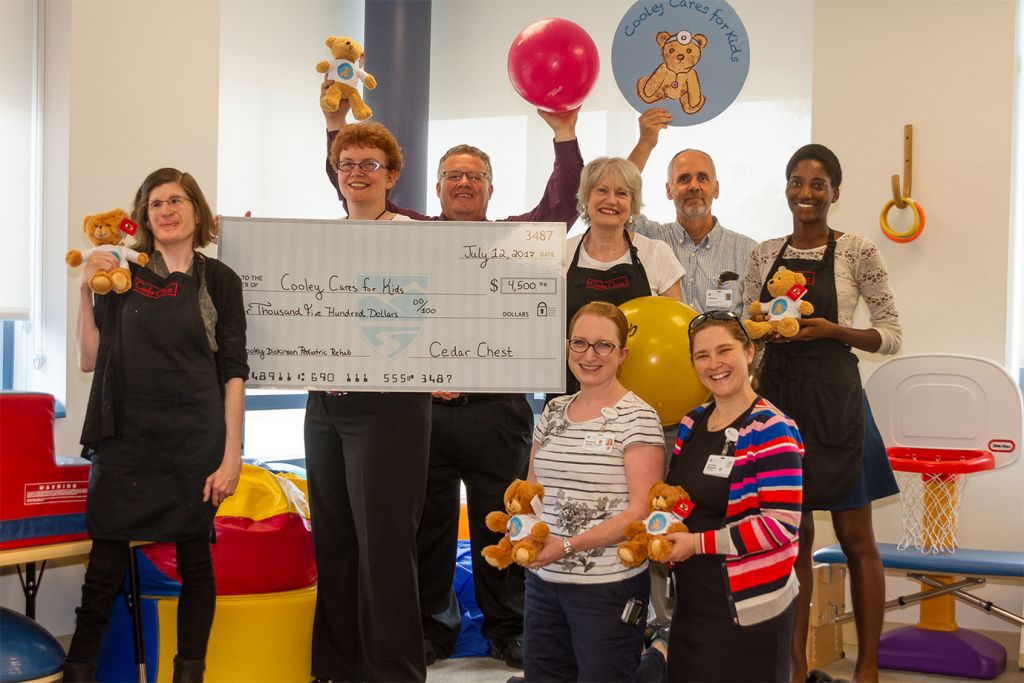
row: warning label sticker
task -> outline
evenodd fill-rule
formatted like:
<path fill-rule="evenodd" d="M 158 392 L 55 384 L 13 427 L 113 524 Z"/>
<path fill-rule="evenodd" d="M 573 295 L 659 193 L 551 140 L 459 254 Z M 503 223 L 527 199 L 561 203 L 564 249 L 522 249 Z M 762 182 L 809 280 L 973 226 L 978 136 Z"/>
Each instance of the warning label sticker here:
<path fill-rule="evenodd" d="M 80 503 L 86 500 L 88 485 L 88 481 L 50 482 L 29 483 L 25 485 L 24 505 L 35 505 L 53 503 Z"/>

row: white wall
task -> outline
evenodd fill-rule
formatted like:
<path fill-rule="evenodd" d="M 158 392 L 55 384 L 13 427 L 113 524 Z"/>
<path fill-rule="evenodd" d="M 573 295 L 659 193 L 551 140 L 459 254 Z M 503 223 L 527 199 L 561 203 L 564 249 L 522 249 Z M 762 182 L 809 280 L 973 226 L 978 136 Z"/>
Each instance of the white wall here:
<path fill-rule="evenodd" d="M 325 123 L 318 104 L 321 75 L 314 70 L 317 62 L 331 57 L 324 41 L 330 35 L 347 35 L 363 42 L 363 0 L 221 0 L 220 37 L 220 60 L 219 211 L 225 215 L 243 215 L 248 209 L 254 216 L 300 218 L 335 218 L 343 214 L 336 194 L 329 184 L 324 171 L 325 143 Z M 372 59 L 372 46 L 364 46 Z"/>
<path fill-rule="evenodd" d="M 833 227 L 869 235 L 878 245 L 886 261 L 903 325 L 904 353 L 949 352 L 983 356 L 1003 365 L 1014 355 L 1007 344 L 1011 245 L 1011 182 L 1015 1 L 1006 0 L 966 3 L 949 0 L 835 0 L 817 3 L 814 16 L 813 140 L 831 146 L 844 165 L 840 202 L 830 217 Z M 969 477 L 961 509 L 959 539 L 962 547 L 1007 550 L 1024 550 L 1024 457 L 1010 467 Z M 890 175 L 902 172 L 903 124 L 913 123 L 913 197 L 926 209 L 927 225 L 922 237 L 902 246 L 885 239 L 878 227 L 879 210 L 890 197 Z M 876 507 L 875 528 L 879 541 L 900 541 L 899 508 L 891 501 Z M 1019 612 L 1024 592 L 1018 585 L 988 587 L 977 593 Z M 960 624 L 989 629 L 1012 629 L 1010 625 L 966 606 L 959 611 Z M 969 59 L 950 58 L 950 35 L 972 36 Z M 866 376 L 884 358 L 862 353 L 862 373 Z M 887 618 L 915 619 L 916 609 L 890 613 Z M 898 586 L 917 589 L 891 579 L 890 593 Z M 821 533 L 816 546 L 829 540 Z"/>
<path fill-rule="evenodd" d="M 27 65 L 31 65 L 35 50 L 33 27 L 35 19 L 35 4 L 29 0 L 9 0 L 0 4 L 0 150 L 6 162 L 0 167 L 0 197 L 5 208 L 5 219 L 0 226 L 0 238 L 5 246 L 7 265 L 0 274 L 0 313 L 1 317 L 26 319 L 30 304 L 30 289 L 24 285 L 30 281 L 30 219 L 32 212 L 30 189 L 32 110 L 28 107 L 33 97 L 34 73 Z"/>

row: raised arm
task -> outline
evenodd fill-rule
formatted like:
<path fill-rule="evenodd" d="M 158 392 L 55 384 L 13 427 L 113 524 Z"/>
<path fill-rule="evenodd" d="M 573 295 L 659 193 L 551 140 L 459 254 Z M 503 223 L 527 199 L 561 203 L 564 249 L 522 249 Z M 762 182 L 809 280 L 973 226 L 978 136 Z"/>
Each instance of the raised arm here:
<path fill-rule="evenodd" d="M 339 198 L 344 202 L 338 185 L 337 174 L 330 161 L 330 154 L 331 146 L 335 137 L 347 124 L 346 118 L 349 111 L 349 102 L 343 99 L 339 103 L 339 109 L 335 112 L 327 112 L 322 110 L 325 119 L 327 135 L 325 162 L 325 170 L 328 178 Z M 326 75 L 320 87 L 320 96 L 323 97 L 332 83 Z"/>
<path fill-rule="evenodd" d="M 539 204 L 524 214 L 507 217 L 506 221 L 532 221 L 563 222 L 570 226 L 577 218 L 576 197 L 583 165 L 575 130 L 579 108 L 567 112 L 553 113 L 537 110 L 540 116 L 553 131 L 555 159 L 552 171 Z"/>
<path fill-rule="evenodd" d="M 100 342 L 100 332 L 94 312 L 94 297 L 88 283 L 98 270 L 112 270 L 118 267 L 118 262 L 112 253 L 97 250 L 92 252 L 84 264 L 79 280 L 79 305 L 75 329 L 75 339 L 80 371 L 91 372 L 95 370 Z"/>
<path fill-rule="evenodd" d="M 664 108 L 652 108 L 642 113 L 638 120 L 639 130 L 639 138 L 636 145 L 627 158 L 642 172 L 653 150 L 657 144 L 660 131 L 666 128 L 673 118 Z"/>

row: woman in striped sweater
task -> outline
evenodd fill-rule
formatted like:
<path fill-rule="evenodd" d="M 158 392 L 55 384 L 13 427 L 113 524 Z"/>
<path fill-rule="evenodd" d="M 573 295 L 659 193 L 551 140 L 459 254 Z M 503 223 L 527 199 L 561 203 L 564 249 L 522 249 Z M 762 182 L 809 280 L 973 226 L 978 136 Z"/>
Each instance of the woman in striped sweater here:
<path fill-rule="evenodd" d="M 712 393 L 712 401 L 693 410 L 681 422 L 667 482 L 685 487 L 696 505 L 686 521 L 691 531 L 669 535 L 674 544 L 671 559 L 677 597 L 669 638 L 668 681 L 789 681 L 789 650 L 798 585 L 793 568 L 798 548 L 798 532 L 801 514 L 803 442 L 794 422 L 753 391 L 748 378 L 755 348 L 737 317 L 726 311 L 715 311 L 695 317 L 689 328 L 692 359 L 699 377 Z"/>

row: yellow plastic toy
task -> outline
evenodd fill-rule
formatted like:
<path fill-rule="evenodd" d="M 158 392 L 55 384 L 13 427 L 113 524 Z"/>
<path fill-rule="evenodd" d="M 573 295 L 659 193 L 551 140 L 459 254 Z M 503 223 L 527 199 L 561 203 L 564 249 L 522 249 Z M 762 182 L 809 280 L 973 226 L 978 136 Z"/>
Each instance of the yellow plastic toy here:
<path fill-rule="evenodd" d="M 234 683 L 240 681 L 251 683 L 278 683 L 282 681 L 305 681 L 310 679 L 312 627 L 316 595 L 316 586 L 296 590 L 276 593 L 229 596 L 219 596 L 209 641 L 204 680 L 208 683 Z M 160 597 L 157 602 L 159 629 L 157 683 L 170 683 L 174 656 L 177 651 L 177 597 Z"/>

